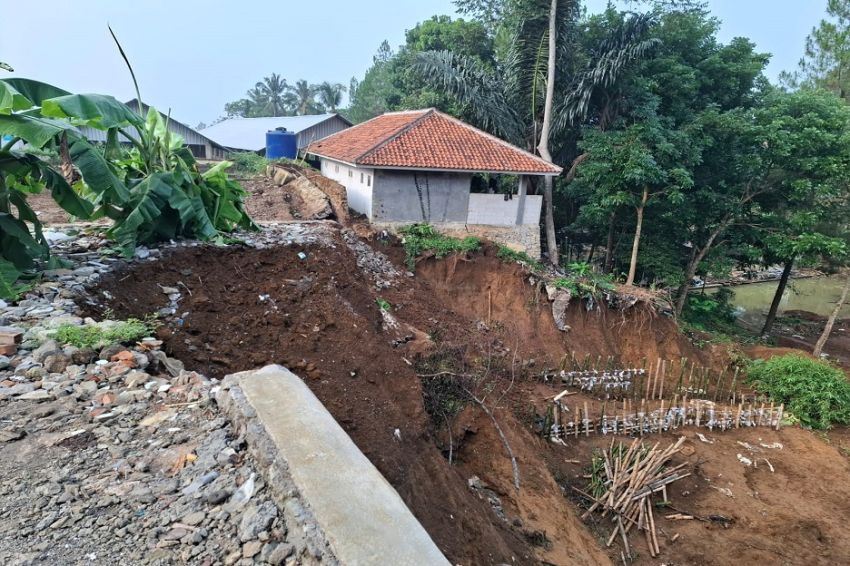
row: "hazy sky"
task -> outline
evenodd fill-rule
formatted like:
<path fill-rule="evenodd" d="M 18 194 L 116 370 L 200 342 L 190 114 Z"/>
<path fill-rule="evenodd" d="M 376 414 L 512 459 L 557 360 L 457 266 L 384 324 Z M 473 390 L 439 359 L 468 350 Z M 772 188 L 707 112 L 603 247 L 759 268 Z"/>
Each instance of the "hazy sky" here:
<path fill-rule="evenodd" d="M 107 23 L 112 25 L 133 64 L 144 100 L 164 111 L 171 107 L 173 117 L 194 126 L 200 121 L 209 122 L 223 113 L 224 103 L 240 98 L 261 77 L 276 71 L 291 82 L 302 78 L 314 83 L 326 80 L 348 84 L 352 75 L 361 79 L 380 43 L 386 38 L 394 48 L 404 42 L 404 31 L 435 14 L 455 14 L 452 0 L 325 0 L 304 1 L 280 0 L 231 1 L 213 0 L 31 0 L 8 7 L 0 21 L 0 60 L 14 66 L 16 75 L 41 80 L 75 92 L 102 92 L 126 100 L 134 96 L 131 79 L 108 33 Z M 802 53 L 805 37 L 824 15 L 826 0 L 710 0 L 711 10 L 722 21 L 721 40 L 747 35 L 761 50 L 774 54 L 768 72 L 772 79 L 782 70 L 793 68 Z M 590 12 L 603 9 L 607 0 L 584 0 Z"/>

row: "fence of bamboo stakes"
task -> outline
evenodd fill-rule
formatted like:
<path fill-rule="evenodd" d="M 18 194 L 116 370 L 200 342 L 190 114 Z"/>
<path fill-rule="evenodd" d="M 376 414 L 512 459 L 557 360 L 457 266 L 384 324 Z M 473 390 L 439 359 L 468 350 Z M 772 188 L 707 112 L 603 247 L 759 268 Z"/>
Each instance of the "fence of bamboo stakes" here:
<path fill-rule="evenodd" d="M 612 396 L 629 391 L 632 399 L 637 401 L 642 396 L 649 400 L 660 400 L 673 393 L 681 395 L 686 392 L 693 398 L 698 396 L 717 402 L 728 402 L 734 405 L 741 398 L 739 370 L 715 372 L 684 357 L 678 360 L 670 360 L 659 358 L 652 360 L 646 357 L 637 362 L 624 363 L 620 358 L 613 356 L 594 358 L 588 355 L 581 359 L 571 353 L 562 358 L 558 372 L 546 372 L 541 376 L 546 380 L 555 380 L 559 377 L 565 381 L 583 381 L 581 389 L 590 393 Z M 628 386 L 611 387 L 612 382 L 618 381 L 622 384 L 624 376 Z M 677 386 L 672 391 L 666 386 L 674 380 Z"/>
<path fill-rule="evenodd" d="M 560 372 L 542 374 L 545 380 L 575 387 L 585 392 L 604 396 L 603 404 L 592 416 L 586 402 L 572 405 L 564 398 L 569 392 L 564 391 L 554 397 L 554 409 L 550 436 L 555 439 L 594 433 L 640 435 L 663 432 L 685 426 L 705 427 L 712 431 L 743 427 L 764 426 L 780 429 L 785 405 L 756 399 L 741 393 L 738 368 L 731 372 L 724 370 L 713 376 L 708 368 L 700 367 L 684 358 L 675 362 L 658 358 L 653 362 L 641 361 L 640 367 L 623 368 L 615 357 L 593 359 L 588 355 L 581 361 L 571 354 L 562 360 Z M 676 382 L 675 387 L 667 387 L 665 396 L 665 383 Z"/>

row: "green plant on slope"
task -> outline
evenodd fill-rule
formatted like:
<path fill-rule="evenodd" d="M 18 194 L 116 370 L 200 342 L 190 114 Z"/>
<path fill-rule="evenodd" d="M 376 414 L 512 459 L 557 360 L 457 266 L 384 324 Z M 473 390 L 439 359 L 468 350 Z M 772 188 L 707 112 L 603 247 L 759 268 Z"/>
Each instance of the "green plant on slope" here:
<path fill-rule="evenodd" d="M 505 246 L 499 245 L 497 253 L 497 257 L 501 260 L 507 262 L 518 262 L 525 265 L 534 272 L 541 272 L 544 270 L 544 266 L 541 262 L 534 259 L 526 253 L 521 251 L 517 251 Z"/>
<path fill-rule="evenodd" d="M 406 254 L 406 264 L 409 270 L 414 271 L 416 258 L 426 252 L 432 252 L 436 258 L 442 258 L 454 253 L 471 253 L 476 252 L 480 249 L 481 243 L 480 239 L 471 236 L 460 239 L 439 234 L 430 224 L 414 224 L 403 228 L 400 231 L 403 236 L 403 243 Z"/>
<path fill-rule="evenodd" d="M 815 360 L 796 353 L 753 362 L 748 369 L 748 381 L 752 383 L 757 390 L 768 395 L 777 402 L 785 403 L 786 409 L 801 420 L 801 424 L 817 429 L 829 429 L 833 423 L 844 424 L 850 422 L 850 384 L 842 370 L 824 361 Z"/>
<path fill-rule="evenodd" d="M 57 341 L 64 344 L 70 344 L 78 348 L 89 347 L 101 347 L 115 343 L 125 344 L 135 342 L 148 335 L 152 329 L 150 325 L 137 319 L 129 319 L 113 324 L 104 324 L 78 325 L 66 324 L 61 326 L 57 329 L 56 336 Z"/>

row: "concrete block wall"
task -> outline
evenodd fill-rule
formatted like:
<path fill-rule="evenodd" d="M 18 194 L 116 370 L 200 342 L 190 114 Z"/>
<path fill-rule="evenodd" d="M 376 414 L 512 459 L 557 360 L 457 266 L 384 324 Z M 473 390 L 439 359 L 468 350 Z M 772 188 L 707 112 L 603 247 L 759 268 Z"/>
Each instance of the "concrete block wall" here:
<path fill-rule="evenodd" d="M 371 220 L 375 222 L 466 222 L 468 212 L 471 178 L 471 174 L 459 173 L 421 172 L 382 170 L 376 170 L 372 196 L 372 213 Z"/>
<path fill-rule="evenodd" d="M 474 193 L 469 195 L 469 207 L 467 219 L 467 224 L 495 225 L 502 226 L 516 224 L 518 207 L 520 202 L 519 195 L 506 201 L 503 194 L 486 194 Z M 526 195 L 524 213 L 520 223 L 539 225 L 540 215 L 542 207 L 542 195 Z"/>

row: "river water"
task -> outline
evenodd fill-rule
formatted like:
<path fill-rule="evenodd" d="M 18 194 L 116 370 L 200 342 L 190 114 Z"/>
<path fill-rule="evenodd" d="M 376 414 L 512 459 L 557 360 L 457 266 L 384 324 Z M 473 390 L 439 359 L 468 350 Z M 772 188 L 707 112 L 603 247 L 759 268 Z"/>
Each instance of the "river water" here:
<path fill-rule="evenodd" d="M 806 311 L 829 317 L 837 302 L 846 279 L 839 276 L 790 280 L 780 304 L 779 313 L 795 310 Z M 730 287 L 734 294 L 732 302 L 740 311 L 739 321 L 746 327 L 762 327 L 779 281 L 768 281 Z M 840 318 L 850 318 L 850 304 L 845 304 L 840 314 Z M 708 293 L 716 292 L 717 288 L 707 289 Z"/>

